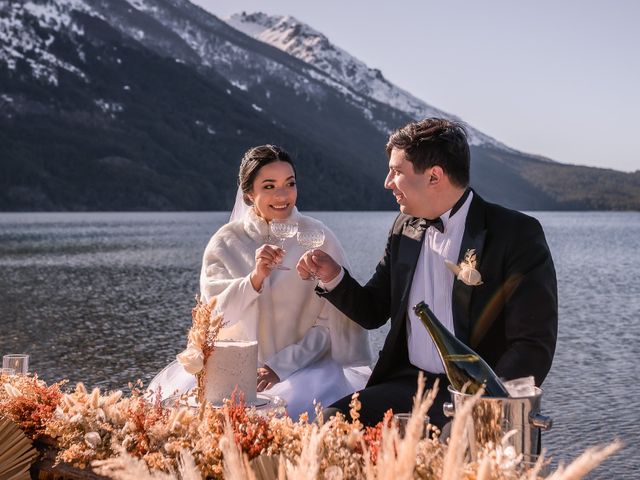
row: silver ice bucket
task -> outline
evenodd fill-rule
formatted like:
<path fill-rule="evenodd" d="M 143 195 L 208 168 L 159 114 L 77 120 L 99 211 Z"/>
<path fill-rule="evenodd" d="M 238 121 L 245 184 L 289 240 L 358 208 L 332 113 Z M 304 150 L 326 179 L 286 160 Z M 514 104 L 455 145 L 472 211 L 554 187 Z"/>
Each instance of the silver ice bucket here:
<path fill-rule="evenodd" d="M 514 447 L 516 454 L 523 454 L 526 460 L 538 454 L 538 448 L 541 430 L 549 430 L 552 426 L 552 419 L 540 413 L 542 393 L 540 388 L 535 387 L 535 395 L 523 397 L 496 398 L 490 397 L 481 397 L 473 408 L 471 424 L 467 427 L 467 432 L 471 454 L 474 458 L 478 452 L 486 443 L 491 442 L 495 445 L 499 444 L 506 433 L 515 429 L 515 433 L 509 438 L 508 443 Z M 443 410 L 446 417 L 453 417 L 455 413 L 472 395 L 461 393 L 449 385 L 448 389 L 452 398 L 452 403 L 444 403 Z"/>

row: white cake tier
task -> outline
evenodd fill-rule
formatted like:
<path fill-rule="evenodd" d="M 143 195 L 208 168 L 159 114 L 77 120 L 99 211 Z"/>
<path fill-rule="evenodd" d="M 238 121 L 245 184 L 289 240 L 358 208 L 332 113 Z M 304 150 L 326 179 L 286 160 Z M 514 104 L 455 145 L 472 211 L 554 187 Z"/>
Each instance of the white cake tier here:
<path fill-rule="evenodd" d="M 254 404 L 256 400 L 258 341 L 217 340 L 212 354 L 208 358 L 205 368 L 206 372 L 204 390 L 204 399 L 215 405 L 222 405 L 224 398 L 230 398 L 236 386 L 239 392 L 243 392 L 246 404 Z"/>

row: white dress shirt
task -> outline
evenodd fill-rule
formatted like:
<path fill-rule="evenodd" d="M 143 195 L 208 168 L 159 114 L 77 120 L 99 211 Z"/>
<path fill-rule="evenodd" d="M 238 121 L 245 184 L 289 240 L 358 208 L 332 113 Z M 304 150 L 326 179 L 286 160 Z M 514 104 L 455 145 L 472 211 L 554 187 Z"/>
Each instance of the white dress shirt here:
<path fill-rule="evenodd" d="M 452 294 L 454 275 L 445 265 L 445 258 L 457 264 L 467 216 L 474 191 L 470 191 L 465 201 L 452 218 L 450 209 L 440 217 L 444 226 L 444 233 L 431 226 L 425 232 L 421 250 L 412 281 L 407 308 L 407 338 L 410 363 L 423 370 L 433 373 L 445 373 L 443 365 L 433 341 L 426 328 L 415 314 L 412 308 L 422 300 L 426 303 L 444 326 L 454 333 L 452 306 Z M 328 282 L 319 281 L 319 286 L 327 291 L 333 290 L 340 282 L 345 274 L 342 267 L 337 277 Z"/>
<path fill-rule="evenodd" d="M 454 333 L 452 306 L 452 294 L 454 275 L 445 265 L 444 259 L 457 263 L 469 207 L 474 193 L 470 192 L 466 200 L 456 213 L 451 217 L 451 209 L 441 216 L 445 228 L 442 233 L 432 226 L 427 228 L 413 278 L 407 308 L 407 338 L 410 363 L 423 370 L 433 373 L 445 373 L 444 368 L 434 343 L 426 328 L 415 314 L 412 307 L 423 300 L 430 308 L 443 325 Z"/>

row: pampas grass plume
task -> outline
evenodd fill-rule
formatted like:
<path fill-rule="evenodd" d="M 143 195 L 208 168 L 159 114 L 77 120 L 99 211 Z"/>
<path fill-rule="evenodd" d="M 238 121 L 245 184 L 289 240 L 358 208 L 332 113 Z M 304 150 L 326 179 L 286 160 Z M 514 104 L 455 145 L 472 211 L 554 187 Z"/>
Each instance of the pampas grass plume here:
<path fill-rule="evenodd" d="M 466 450 L 467 444 L 466 430 L 467 424 L 471 419 L 471 413 L 473 407 L 484 392 L 484 389 L 479 389 L 471 398 L 464 402 L 462 406 L 457 410 L 451 428 L 451 433 L 443 467 L 442 480 L 458 480 L 462 475 L 464 459 L 464 454 Z"/>
<path fill-rule="evenodd" d="M 228 414 L 225 413 L 224 434 L 220 439 L 219 446 L 224 458 L 223 466 L 224 478 L 227 480 L 256 480 L 254 473 L 250 466 L 246 457 L 242 452 L 240 448 L 235 442 L 234 433 Z"/>
<path fill-rule="evenodd" d="M 588 449 L 565 468 L 560 468 L 549 477 L 548 480 L 577 480 L 582 478 L 599 465 L 607 458 L 619 450 L 622 446 L 621 441 L 615 441 L 610 444 L 603 447 L 594 447 Z"/>
<path fill-rule="evenodd" d="M 178 461 L 179 471 L 181 480 L 202 480 L 202 475 L 199 469 L 198 469 L 194 458 L 190 452 L 184 449 L 180 451 L 179 463 Z"/>
<path fill-rule="evenodd" d="M 147 464 L 142 460 L 134 457 L 125 451 L 124 448 L 118 448 L 118 456 L 104 460 L 94 460 L 91 465 L 95 472 L 100 475 L 107 476 L 115 480 L 176 480 L 177 478 L 174 474 L 170 474 L 155 470 L 152 473 L 148 468 Z"/>
<path fill-rule="evenodd" d="M 303 480 L 316 480 L 320 467 L 322 441 L 328 429 L 332 428 L 336 420 L 332 418 L 319 428 L 314 424 L 306 431 L 302 441 L 302 450 L 295 466 L 288 462 L 286 474 L 288 479 Z"/>

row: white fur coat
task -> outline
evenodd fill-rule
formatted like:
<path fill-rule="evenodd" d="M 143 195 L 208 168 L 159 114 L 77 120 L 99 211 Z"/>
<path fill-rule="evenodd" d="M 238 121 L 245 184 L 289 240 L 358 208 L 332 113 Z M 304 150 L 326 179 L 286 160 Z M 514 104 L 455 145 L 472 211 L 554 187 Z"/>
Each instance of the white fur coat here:
<path fill-rule="evenodd" d="M 261 292 L 255 292 L 248 278 L 255 265 L 255 250 L 268 241 L 268 224 L 251 210 L 243 219 L 224 225 L 214 234 L 205 250 L 200 281 L 201 295 L 205 301 L 214 296 L 218 297 L 218 309 L 223 312 L 226 326 L 220 333 L 220 338 L 259 340 L 259 365 L 268 364 L 283 380 L 296 371 L 318 360 L 330 351 L 332 358 L 343 366 L 370 365 L 371 353 L 367 331 L 346 317 L 327 301 L 314 293 L 315 282 L 301 280 L 294 267 L 304 250 L 293 237 L 284 241 L 286 254 L 283 261 L 291 270 L 274 270 L 264 282 Z M 325 233 L 325 243 L 321 248 L 335 258 L 338 263 L 347 266 L 344 251 L 333 233 L 321 221 L 299 214 L 296 209 L 288 220 L 298 222 L 300 229 L 322 229 Z"/>

